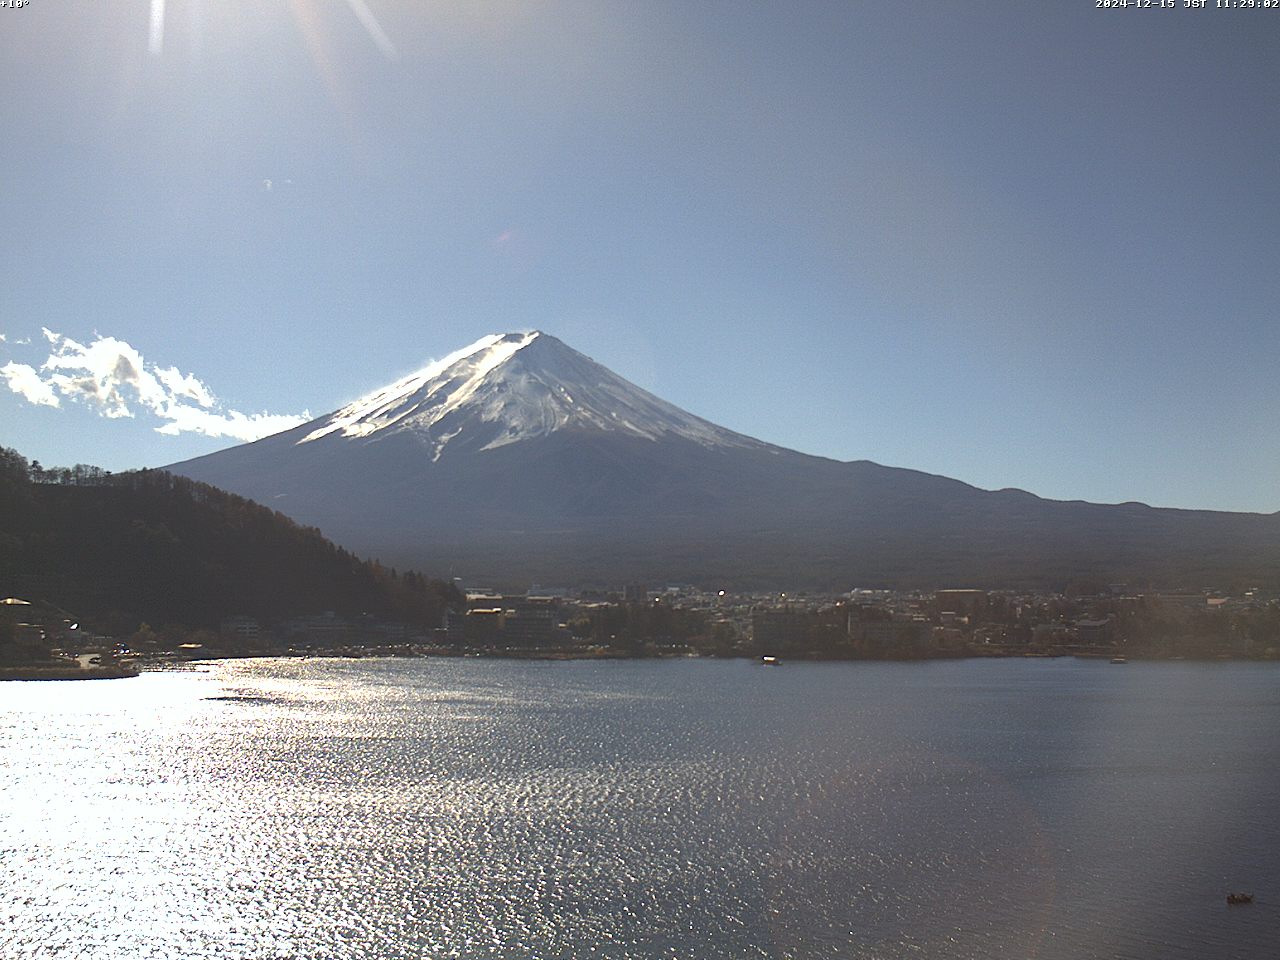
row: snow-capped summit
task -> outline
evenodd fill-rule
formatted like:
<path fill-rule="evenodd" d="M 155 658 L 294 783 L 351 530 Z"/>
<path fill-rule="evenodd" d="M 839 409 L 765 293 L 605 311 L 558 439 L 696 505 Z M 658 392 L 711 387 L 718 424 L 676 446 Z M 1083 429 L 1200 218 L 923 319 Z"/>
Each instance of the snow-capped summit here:
<path fill-rule="evenodd" d="M 698 418 L 635 386 L 550 335 L 534 332 L 488 336 L 325 417 L 284 432 L 174 465 L 172 471 L 242 494 L 319 528 L 344 546 L 398 566 L 510 585 L 537 579 L 600 584 L 673 581 L 771 586 L 812 585 L 832 589 L 859 582 L 924 587 L 958 583 L 1063 583 L 1085 571 L 1104 571 L 1115 579 L 1211 582 L 1211 575 L 1240 578 L 1280 568 L 1280 517 L 1156 509 L 1138 504 L 1103 505 L 1048 501 L 1020 491 L 983 491 L 958 481 L 864 461 L 840 462 L 757 441 Z"/>
<path fill-rule="evenodd" d="M 346 406 L 323 420 L 296 442 L 303 445 L 330 436 L 361 438 L 392 432 L 411 432 L 429 446 L 432 460 L 437 460 L 451 442 L 460 437 L 468 448 L 486 450 L 568 429 L 622 433 L 651 440 L 679 436 L 707 447 L 763 447 L 767 445 L 702 420 L 641 389 L 552 336 L 536 331 L 488 336 Z"/>

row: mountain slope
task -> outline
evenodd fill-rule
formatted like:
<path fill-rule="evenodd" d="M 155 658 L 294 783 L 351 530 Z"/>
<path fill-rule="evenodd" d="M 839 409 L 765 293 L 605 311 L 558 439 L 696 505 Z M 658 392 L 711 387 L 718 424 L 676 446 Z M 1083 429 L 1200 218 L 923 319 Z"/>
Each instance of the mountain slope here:
<path fill-rule="evenodd" d="M 131 632 L 140 621 L 206 628 L 235 613 L 270 619 L 334 610 L 351 617 L 363 613 L 430 627 L 437 625 L 446 603 L 457 599 L 452 587 L 410 574 L 401 577 L 355 557 L 315 532 L 244 498 L 157 470 L 100 478 L 85 486 L 28 482 L 26 462 L 14 452 L 0 447 L 0 580 L 6 592 L 54 602 L 101 630 Z"/>
<path fill-rule="evenodd" d="M 437 574 L 528 580 L 613 581 L 629 578 L 751 585 L 846 586 L 853 582 L 925 586 L 959 582 L 1042 585 L 1084 574 L 1172 583 L 1280 577 L 1280 517 L 1047 501 L 1020 491 L 983 491 L 954 480 L 862 461 L 843 463 L 779 448 L 716 426 L 664 402 L 544 333 L 492 336 L 327 416 L 279 435 L 176 465 L 173 471 L 243 494 L 319 527 L 343 544 L 393 563 L 421 565 Z"/>

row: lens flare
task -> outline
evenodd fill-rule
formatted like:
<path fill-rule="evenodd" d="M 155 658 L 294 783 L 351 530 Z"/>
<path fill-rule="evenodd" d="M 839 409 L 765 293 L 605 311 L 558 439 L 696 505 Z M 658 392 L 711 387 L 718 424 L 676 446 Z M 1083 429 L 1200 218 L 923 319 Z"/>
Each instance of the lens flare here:
<path fill-rule="evenodd" d="M 398 59 L 398 52 L 364 0 L 347 0 L 348 4 L 365 29 L 373 42 L 387 59 L 393 61 Z"/>
<path fill-rule="evenodd" d="M 165 7 L 166 0 L 151 0 L 148 43 L 148 51 L 153 56 L 160 56 L 163 50 Z"/>

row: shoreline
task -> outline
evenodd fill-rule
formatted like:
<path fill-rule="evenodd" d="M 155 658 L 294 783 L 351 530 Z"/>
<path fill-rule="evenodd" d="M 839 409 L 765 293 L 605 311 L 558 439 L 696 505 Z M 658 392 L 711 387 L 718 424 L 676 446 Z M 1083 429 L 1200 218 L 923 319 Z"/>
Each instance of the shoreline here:
<path fill-rule="evenodd" d="M 139 676 L 142 671 L 135 666 L 105 667 L 93 667 L 89 668 L 73 667 L 8 666 L 0 668 L 0 681 L 63 681 L 125 679 Z"/>
<path fill-rule="evenodd" d="M 140 658 L 138 662 L 143 671 L 159 671 L 212 661 L 266 659 L 331 660 L 476 659 L 558 661 L 725 660 L 733 660 L 760 663 L 762 654 L 713 655 L 690 652 L 658 652 L 638 654 L 613 651 L 513 649 L 476 651 L 432 648 L 398 649 L 382 647 L 363 651 L 347 648 L 322 651 L 297 649 L 246 654 L 215 653 L 211 651 L 199 657 L 179 657 L 168 655 Z M 1049 652 L 999 653 L 966 651 L 939 655 L 908 657 L 878 657 L 830 656 L 799 653 L 775 654 L 778 664 L 811 663 L 925 663 L 961 660 L 1011 660 L 1072 659 L 1112 663 L 1118 655 L 1124 664 L 1192 662 L 1213 663 L 1270 663 L 1279 661 L 1255 657 L 1169 657 L 1101 652 Z"/>

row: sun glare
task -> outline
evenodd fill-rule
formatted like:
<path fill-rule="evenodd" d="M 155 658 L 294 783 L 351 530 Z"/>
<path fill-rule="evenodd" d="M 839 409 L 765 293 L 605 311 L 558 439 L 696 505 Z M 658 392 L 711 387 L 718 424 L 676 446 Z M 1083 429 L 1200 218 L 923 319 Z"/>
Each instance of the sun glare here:
<path fill-rule="evenodd" d="M 374 45 L 385 58 L 391 61 L 398 60 L 399 55 L 396 47 L 365 0 L 344 0 Z M 148 36 L 148 51 L 151 56 L 163 55 L 166 9 L 166 0 L 150 0 Z M 312 0 L 294 0 L 291 5 L 295 8 L 310 4 Z"/>
<path fill-rule="evenodd" d="M 163 50 L 163 43 L 165 8 L 165 0 L 151 0 L 149 24 L 148 51 L 153 56 L 159 56 Z"/>
<path fill-rule="evenodd" d="M 347 0 L 348 4 L 369 35 L 371 40 L 388 60 L 398 60 L 398 52 L 364 0 Z"/>

